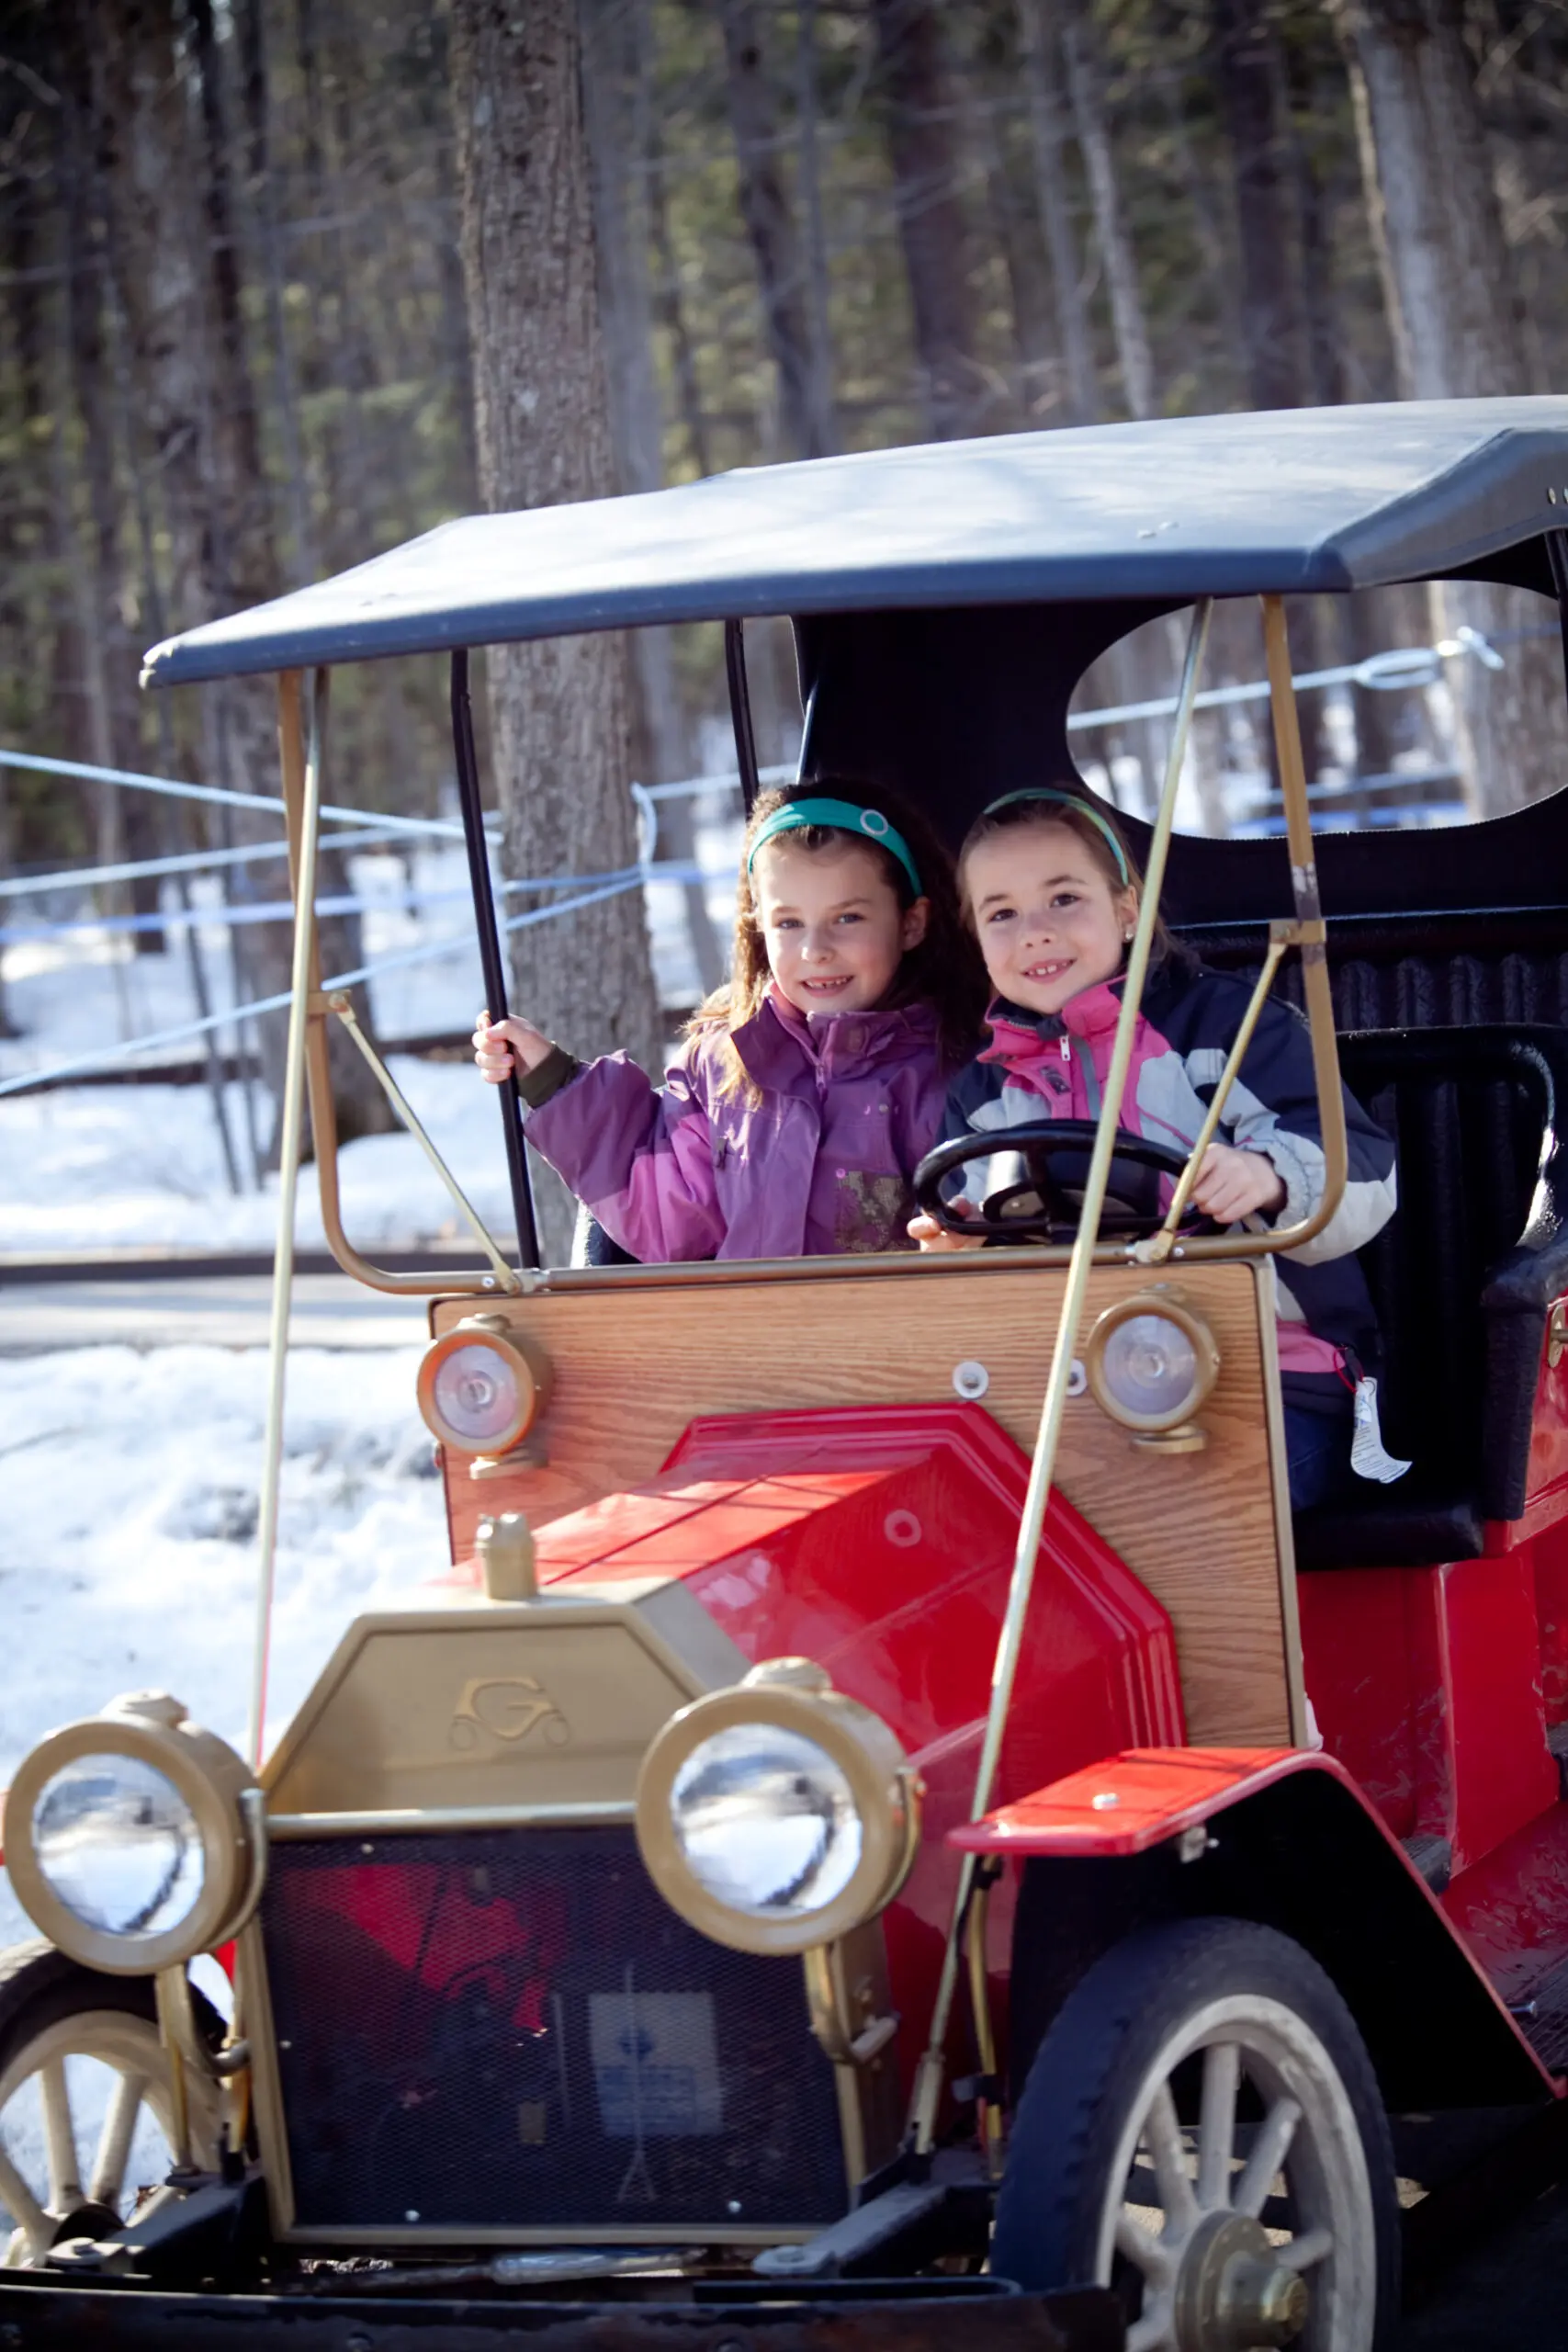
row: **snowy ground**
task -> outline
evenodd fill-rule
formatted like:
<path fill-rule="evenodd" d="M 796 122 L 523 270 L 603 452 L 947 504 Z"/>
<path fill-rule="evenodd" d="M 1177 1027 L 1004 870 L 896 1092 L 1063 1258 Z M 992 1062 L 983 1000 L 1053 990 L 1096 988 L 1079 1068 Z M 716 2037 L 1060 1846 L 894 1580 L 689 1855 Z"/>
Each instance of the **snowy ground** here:
<path fill-rule="evenodd" d="M 180 1696 L 197 1717 L 243 1749 L 249 1702 L 255 1581 L 255 1529 L 265 1384 L 265 1352 L 184 1347 L 141 1352 L 117 1346 L 0 1361 L 0 1622 L 6 1650 L 0 1686 L 0 1787 L 42 1733 L 127 1690 L 160 1686 Z M 446 1575 L 446 1522 L 428 1435 L 413 1404 L 416 1350 L 356 1352 L 348 1381 L 341 1354 L 304 1350 L 291 1356 L 267 1721 L 274 1738 L 353 1615 L 392 1594 Z M 0 1883 L 0 1947 L 30 1932 Z"/>
<path fill-rule="evenodd" d="M 271 1250 L 276 1227 L 275 1187 L 234 1193 L 228 1186 L 212 1104 L 204 1086 L 78 1086 L 0 1099 L 0 1251 L 48 1252 L 142 1245 L 218 1250 Z M 182 934 L 172 933 L 170 953 L 132 957 L 123 938 L 91 933 L 15 942 L 4 949 L 6 1012 L 22 1035 L 0 1043 L 0 1079 L 50 1067 L 74 1055 L 179 1024 L 194 1012 Z M 453 935 L 453 951 L 374 980 L 371 1004 L 379 1034 L 391 1038 L 460 1033 L 469 1029 L 482 996 L 460 851 L 434 850 L 414 860 L 417 888 L 455 897 L 412 913 L 391 901 L 409 883 L 403 862 L 378 853 L 352 860 L 352 883 L 372 904 L 362 924 L 367 962 Z M 479 1214 L 499 1229 L 511 1222 L 500 1124 L 494 1099 L 468 1066 L 395 1056 L 392 1071 Z M 349 1144 L 340 1158 L 347 1230 L 364 1245 L 407 1246 L 463 1231 L 449 1199 L 412 1138 L 400 1133 Z M 690 1005 L 699 993 L 678 887 L 660 881 L 645 893 L 657 975 L 665 1004 Z M 731 924 L 738 827 L 718 803 L 700 828 L 702 864 L 714 874 L 709 907 L 724 940 Z M 210 924 L 199 932 L 215 1006 L 232 1005 L 224 933 Z M 301 1176 L 299 1238 L 302 1247 L 322 1246 L 313 1171 Z M 236 1084 L 224 1089 L 229 1128 L 246 1161 L 244 1091 Z M 5 921 L 24 926 L 42 911 L 25 901 L 7 904 Z M 175 1046 L 157 1059 L 196 1052 Z"/>

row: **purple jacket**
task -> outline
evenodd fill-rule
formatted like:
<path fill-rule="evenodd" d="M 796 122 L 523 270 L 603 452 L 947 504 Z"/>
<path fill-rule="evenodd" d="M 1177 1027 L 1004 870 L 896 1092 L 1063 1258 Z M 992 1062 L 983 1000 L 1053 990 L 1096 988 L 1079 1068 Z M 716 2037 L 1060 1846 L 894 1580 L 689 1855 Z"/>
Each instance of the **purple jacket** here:
<path fill-rule="evenodd" d="M 905 1228 L 914 1208 L 908 1178 L 938 1136 L 949 1075 L 940 1062 L 935 1013 L 924 1003 L 901 1010 L 804 1015 L 773 989 L 756 1014 L 729 1035 L 761 1100 L 739 1088 L 720 1092 L 728 1060 L 721 1031 L 702 1031 L 687 1041 L 658 1091 L 639 1067 L 619 1053 L 579 1068 L 525 1114 L 528 1137 L 618 1244 L 641 1261 L 792 1257 L 910 1248 Z"/>

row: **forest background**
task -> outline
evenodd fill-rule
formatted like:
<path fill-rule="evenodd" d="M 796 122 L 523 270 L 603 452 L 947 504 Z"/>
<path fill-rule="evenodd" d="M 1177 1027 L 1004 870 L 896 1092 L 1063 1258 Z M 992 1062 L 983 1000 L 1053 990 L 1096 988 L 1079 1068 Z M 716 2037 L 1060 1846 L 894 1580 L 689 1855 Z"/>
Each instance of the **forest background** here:
<path fill-rule="evenodd" d="M 257 688 L 141 697 L 139 653 L 174 630 L 357 562 L 457 513 L 680 481 L 723 468 L 907 442 L 1180 413 L 1551 389 L 1568 363 L 1568 0 L 84 0 L 0 1 L 0 748 L 274 791 L 272 710 Z M 491 707 L 512 872 L 595 870 L 635 854 L 626 782 L 686 776 L 722 749 L 723 662 L 716 628 L 530 652 L 526 705 L 492 659 Z M 0 864 L 23 871 L 233 844 L 263 820 L 0 768 Z M 392 812 L 432 810 L 450 774 L 444 664 L 412 661 L 338 673 L 332 725 L 332 797 Z M 636 896 L 518 937 L 531 1010 L 577 1009 L 572 1042 L 658 1055 L 658 1023 Z M 795 718 L 784 632 L 753 632 L 762 759 L 786 756 Z M 278 986 L 287 933 L 259 925 L 245 937 L 249 995 Z M 1519 739 L 1498 792 L 1529 797 L 1562 772 Z M 693 892 L 694 936 L 705 981 L 717 978 L 721 950 Z M 682 853 L 682 803 L 669 802 L 662 852 Z M 157 913 L 155 882 L 105 899 Z M 379 1120 L 361 1089 L 349 1129 Z"/>

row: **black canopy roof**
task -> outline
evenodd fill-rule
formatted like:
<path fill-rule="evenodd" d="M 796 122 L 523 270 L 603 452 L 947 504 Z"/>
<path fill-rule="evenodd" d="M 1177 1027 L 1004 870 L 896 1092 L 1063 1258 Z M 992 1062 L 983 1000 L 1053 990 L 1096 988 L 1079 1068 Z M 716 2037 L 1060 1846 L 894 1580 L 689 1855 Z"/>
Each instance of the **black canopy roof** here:
<path fill-rule="evenodd" d="M 1568 521 L 1568 398 L 1539 397 L 1202 416 L 899 448 L 730 473 L 660 492 L 457 520 L 333 579 L 174 638 L 147 654 L 144 679 L 157 684 L 651 622 L 1122 598 L 1177 605 L 1200 595 L 1346 589 L 1495 571 L 1503 552 Z"/>

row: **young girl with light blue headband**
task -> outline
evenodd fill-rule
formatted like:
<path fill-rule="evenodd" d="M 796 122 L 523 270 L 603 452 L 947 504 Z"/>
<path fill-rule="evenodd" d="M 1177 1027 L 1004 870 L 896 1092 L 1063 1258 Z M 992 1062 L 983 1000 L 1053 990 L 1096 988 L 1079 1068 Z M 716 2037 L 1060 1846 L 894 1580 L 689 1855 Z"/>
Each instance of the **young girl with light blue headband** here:
<path fill-rule="evenodd" d="M 1138 913 L 1142 881 L 1112 820 L 1081 792 L 1044 786 L 1012 792 L 991 803 L 970 830 L 959 854 L 960 892 L 991 980 L 988 1046 L 953 1081 L 942 1136 L 984 1136 L 994 1148 L 966 1165 L 954 1208 L 976 1207 L 1023 1178 L 1021 1157 L 1007 1147 L 1007 1129 L 1053 1118 L 1098 1120 L 1120 1011 L 1127 947 Z M 1392 1142 L 1347 1092 L 1348 1180 L 1333 1220 L 1302 1250 L 1269 1259 L 1276 1293 L 1291 1493 L 1298 1509 L 1341 1495 L 1352 1474 L 1385 1480 L 1404 1468 L 1382 1452 L 1376 1423 L 1377 1325 L 1356 1252 L 1384 1225 L 1396 1204 Z M 1193 1189 L 1194 1204 L 1220 1229 L 1296 1223 L 1315 1209 L 1325 1182 L 1325 1155 L 1309 1037 L 1291 1007 L 1273 1000 L 1265 1005 Z M 1203 967 L 1157 926 L 1117 1124 L 1127 1133 L 1185 1153 L 1195 1141 L 1250 999 L 1249 982 Z M 1170 1179 L 1113 1162 L 1113 1182 L 1134 1210 L 1159 1213 L 1168 1199 Z M 925 1250 L 980 1246 L 922 1216 L 912 1229 Z"/>
<path fill-rule="evenodd" d="M 827 778 L 760 798 L 744 837 L 731 978 L 695 1014 L 661 1091 L 621 1053 L 584 1064 L 518 1016 L 492 1025 L 482 1014 L 474 1039 L 479 1070 L 494 1083 L 517 1071 L 529 1137 L 618 1246 L 643 1262 L 722 1258 L 772 1258 L 910 1248 L 911 1173 L 937 1137 L 948 1080 L 977 1042 L 985 990 L 977 956 L 960 918 L 948 859 L 925 824 L 885 792 Z"/>

